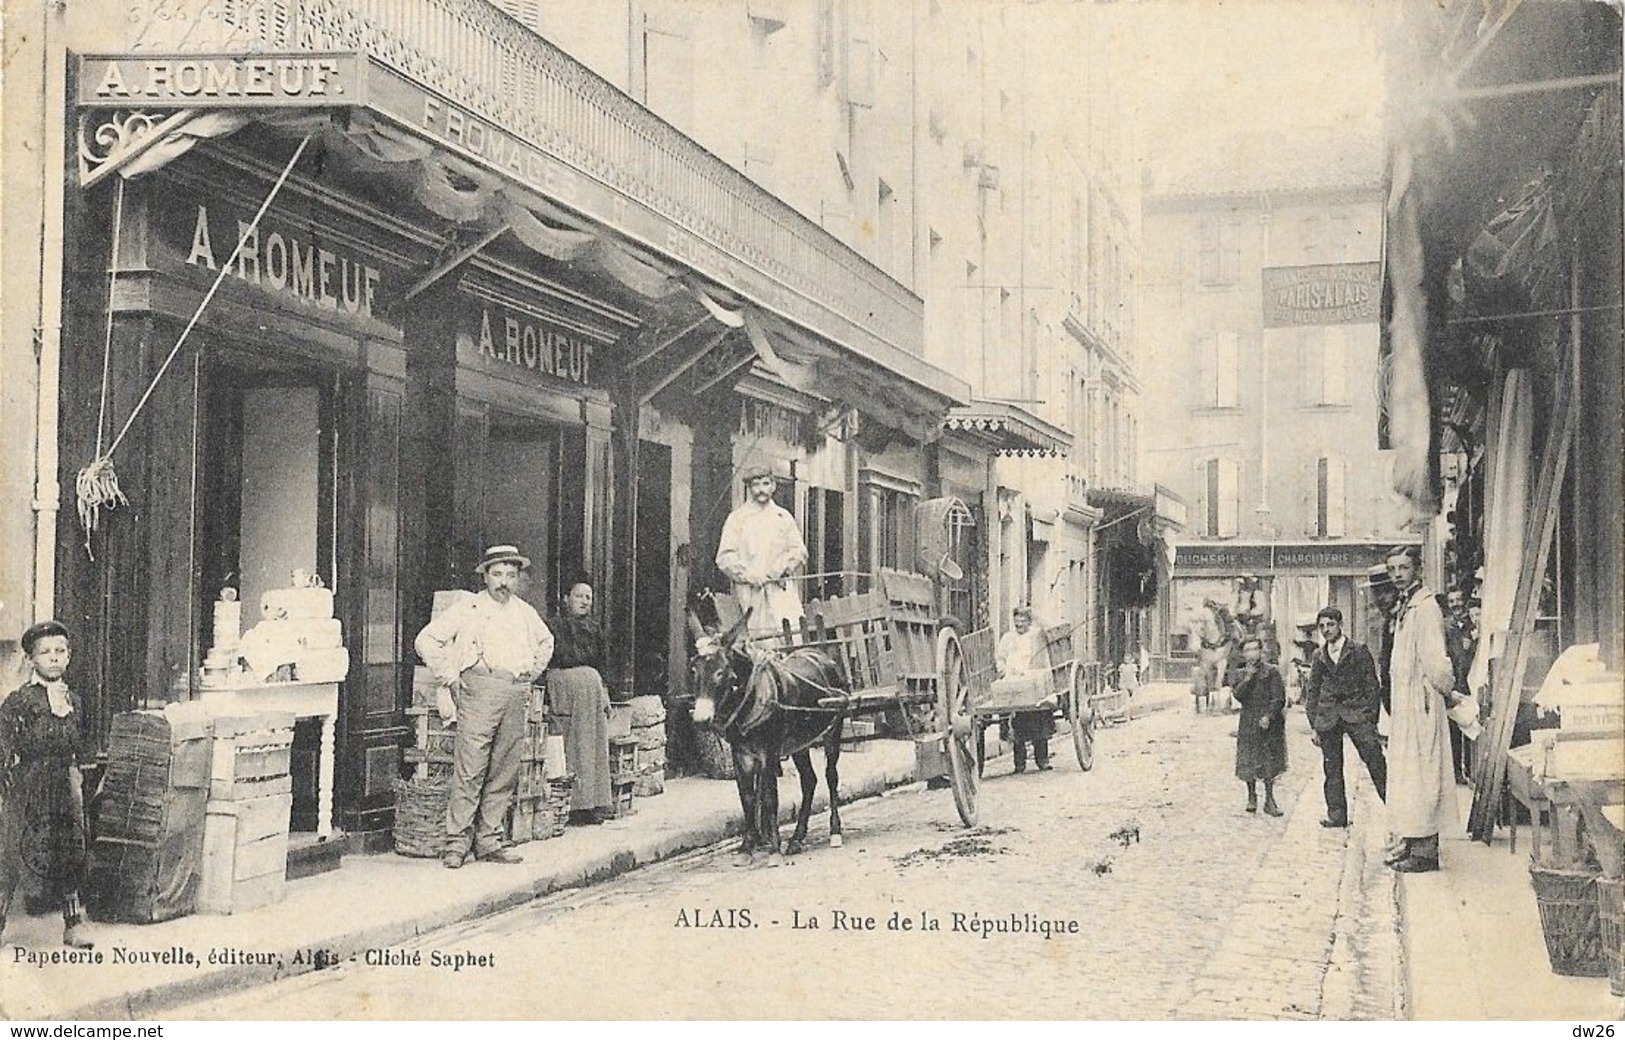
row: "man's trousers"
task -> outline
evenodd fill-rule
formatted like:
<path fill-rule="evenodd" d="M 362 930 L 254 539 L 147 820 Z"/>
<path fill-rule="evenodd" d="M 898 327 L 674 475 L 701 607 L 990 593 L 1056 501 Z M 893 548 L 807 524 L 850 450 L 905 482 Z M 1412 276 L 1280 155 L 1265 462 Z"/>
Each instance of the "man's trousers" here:
<path fill-rule="evenodd" d="M 486 674 L 469 669 L 461 675 L 464 691 L 458 701 L 458 717 L 453 752 L 453 786 L 447 809 L 447 851 L 467 855 L 471 849 L 477 858 L 501 849 L 504 822 L 519 776 L 521 747 L 525 730 L 528 685 L 505 674 Z"/>
<path fill-rule="evenodd" d="M 1376 724 L 1368 721 L 1354 722 L 1340 721 L 1331 728 L 1316 731 L 1323 759 L 1324 781 L 1323 789 L 1329 819 L 1340 822 L 1348 821 L 1348 806 L 1344 775 L 1344 734 L 1348 737 L 1365 766 L 1380 799 L 1386 799 L 1386 762 Z"/>

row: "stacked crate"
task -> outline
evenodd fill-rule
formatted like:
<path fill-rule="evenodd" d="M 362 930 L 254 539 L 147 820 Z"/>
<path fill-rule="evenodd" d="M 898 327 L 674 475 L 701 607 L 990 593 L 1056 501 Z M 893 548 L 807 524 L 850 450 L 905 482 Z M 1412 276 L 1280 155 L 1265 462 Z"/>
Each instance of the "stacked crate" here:
<path fill-rule="evenodd" d="M 290 767 L 295 717 L 285 712 L 215 719 L 211 755 L 209 795 L 204 826 L 204 851 L 197 907 L 204 912 L 230 914 L 281 901 L 285 892 L 290 816 L 292 802 Z"/>
<path fill-rule="evenodd" d="M 446 722 L 440 714 L 436 704 L 436 685 L 433 675 L 427 668 L 419 667 L 414 674 L 414 704 L 405 712 L 412 721 L 414 732 L 414 745 L 405 750 L 405 760 L 412 768 L 413 778 L 423 781 L 440 780 L 449 781 L 452 771 L 455 724 Z"/>
<path fill-rule="evenodd" d="M 666 767 L 666 711 L 660 697 L 651 695 L 633 698 L 628 704 L 631 725 L 629 735 L 636 740 L 635 762 L 632 775 L 634 792 L 637 797 L 649 797 L 663 793 Z"/>
<path fill-rule="evenodd" d="M 152 923 L 186 915 L 194 911 L 203 852 L 204 819 L 210 780 L 210 720 L 200 704 L 171 704 L 163 710 L 127 712 L 114 716 L 108 739 L 108 765 L 92 827 L 96 839 L 90 849 L 86 901 L 88 911 L 96 920 L 141 923 Z"/>
<path fill-rule="evenodd" d="M 547 804 L 549 788 L 545 767 L 545 748 L 548 731 L 545 690 L 539 686 L 530 689 L 527 701 L 526 728 L 521 747 L 519 776 L 510 812 L 509 835 L 514 845 L 553 836 Z"/>

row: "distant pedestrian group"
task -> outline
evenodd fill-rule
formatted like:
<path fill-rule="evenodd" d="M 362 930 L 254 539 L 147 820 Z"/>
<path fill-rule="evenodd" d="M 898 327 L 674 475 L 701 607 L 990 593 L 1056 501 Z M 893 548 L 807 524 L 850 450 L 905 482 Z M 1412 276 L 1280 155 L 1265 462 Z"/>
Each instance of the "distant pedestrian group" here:
<path fill-rule="evenodd" d="M 1455 785 L 1462 777 L 1465 755 L 1459 742 L 1453 744 L 1449 712 L 1462 713 L 1464 658 L 1470 656 L 1470 636 L 1448 625 L 1437 597 L 1420 581 L 1421 553 L 1414 547 L 1399 547 L 1368 576 L 1368 589 L 1379 609 L 1381 645 L 1378 654 L 1347 636 L 1342 611 L 1331 605 L 1320 610 L 1315 620 L 1320 644 L 1308 653 L 1303 703 L 1322 761 L 1325 828 L 1346 828 L 1352 823 L 1345 777 L 1345 745 L 1352 745 L 1385 809 L 1391 839 L 1384 861 L 1398 873 L 1429 872 L 1440 868 L 1439 835 L 1458 821 Z M 1264 659 L 1262 640 L 1247 636 L 1240 645 L 1244 665 L 1231 673 L 1236 699 L 1242 708 L 1236 735 L 1236 776 L 1247 785 L 1247 812 L 1257 812 L 1256 785 L 1265 785 L 1264 812 L 1278 816 L 1273 783 L 1286 769 L 1284 686 L 1279 672 Z M 1388 708 L 1390 730 L 1385 751 L 1378 724 L 1382 708 Z"/>

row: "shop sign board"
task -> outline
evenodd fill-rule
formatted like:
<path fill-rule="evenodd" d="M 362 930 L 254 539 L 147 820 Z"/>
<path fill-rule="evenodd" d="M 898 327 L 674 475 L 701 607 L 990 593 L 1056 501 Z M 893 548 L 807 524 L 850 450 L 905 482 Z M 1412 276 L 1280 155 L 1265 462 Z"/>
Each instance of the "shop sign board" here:
<path fill-rule="evenodd" d="M 390 308 L 380 296 L 385 271 L 377 261 L 345 245 L 319 235 L 314 222 L 289 223 L 282 214 L 271 213 L 251 228 L 250 214 L 237 212 L 225 204 L 197 202 L 162 209 L 163 236 L 169 241 L 184 266 L 212 273 L 227 265 L 228 276 L 284 300 L 325 311 L 367 319 L 382 317 Z"/>
<path fill-rule="evenodd" d="M 1372 323 L 1378 320 L 1380 266 L 1377 262 L 1266 268 L 1262 271 L 1263 301 L 1263 323 L 1266 328 Z"/>
<path fill-rule="evenodd" d="M 165 55 L 80 56 L 77 103 L 86 107 L 129 106 L 142 103 L 160 106 L 233 108 L 350 106 L 365 103 L 366 58 L 351 53 L 291 53 L 287 54 Z"/>
<path fill-rule="evenodd" d="M 1257 544 L 1247 545 L 1221 544 L 1182 545 L 1177 547 L 1175 563 L 1176 573 L 1203 573 L 1237 575 L 1245 573 L 1265 574 L 1282 571 L 1326 573 L 1359 573 L 1376 564 L 1382 563 L 1395 542 L 1334 544 L 1298 543 Z"/>
<path fill-rule="evenodd" d="M 579 335 L 540 322 L 526 315 L 513 313 L 499 307 L 485 306 L 480 309 L 477 328 L 456 337 L 461 361 L 487 368 L 494 367 L 509 371 L 520 370 L 585 386 L 591 383 L 594 372 L 592 365 L 596 344 Z"/>

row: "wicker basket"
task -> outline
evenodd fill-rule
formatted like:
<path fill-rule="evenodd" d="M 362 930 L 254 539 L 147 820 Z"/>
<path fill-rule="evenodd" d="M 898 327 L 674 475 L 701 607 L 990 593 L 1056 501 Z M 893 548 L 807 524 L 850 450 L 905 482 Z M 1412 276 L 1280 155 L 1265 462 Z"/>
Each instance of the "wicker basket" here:
<path fill-rule="evenodd" d="M 447 838 L 446 815 L 452 784 L 448 776 L 443 778 L 402 780 L 396 782 L 396 808 L 393 834 L 396 853 L 404 856 L 419 857 L 437 857 L 445 850 Z"/>
<path fill-rule="evenodd" d="M 1596 886 L 1600 923 L 1602 951 L 1605 960 L 1611 993 L 1616 996 L 1625 996 L 1625 922 L 1621 920 L 1625 913 L 1622 909 L 1622 891 L 1625 887 L 1625 882 L 1618 878 L 1604 878 L 1597 879 Z"/>
<path fill-rule="evenodd" d="M 535 840 L 543 840 L 564 834 L 571 808 L 575 779 L 573 773 L 560 777 L 548 779 L 548 792 L 544 805 L 548 825 L 545 829 L 539 825 L 534 836 Z"/>
<path fill-rule="evenodd" d="M 1608 973 L 1603 954 L 1598 896 L 1595 890 L 1598 877 L 1595 873 L 1552 869 L 1531 864 L 1530 872 L 1552 969 L 1555 974 L 1568 976 L 1601 977 Z"/>

